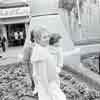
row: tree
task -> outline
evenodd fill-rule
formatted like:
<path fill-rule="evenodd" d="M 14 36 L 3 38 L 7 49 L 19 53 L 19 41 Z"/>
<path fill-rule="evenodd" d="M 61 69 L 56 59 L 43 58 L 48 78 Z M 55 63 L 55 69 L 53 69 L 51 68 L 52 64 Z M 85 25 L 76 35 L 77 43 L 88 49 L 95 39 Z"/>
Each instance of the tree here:
<path fill-rule="evenodd" d="M 82 7 L 85 0 L 60 0 L 59 5 L 59 7 L 66 10 L 68 15 L 68 21 L 70 30 L 70 34 L 72 34 L 72 29 L 71 25 L 72 21 L 71 13 L 73 10 L 75 21 L 76 19 L 75 24 L 75 26 L 77 21 L 78 24 L 80 29 L 81 24 L 80 19 L 81 16 L 79 15 L 81 15 L 83 11 L 83 7 Z"/>
<path fill-rule="evenodd" d="M 72 33 L 71 22 L 72 18 L 71 20 L 71 12 L 72 10 L 75 6 L 75 0 L 60 0 L 59 3 L 59 8 L 64 9 L 67 11 L 68 17 L 68 21 L 69 25 L 70 35 Z"/>

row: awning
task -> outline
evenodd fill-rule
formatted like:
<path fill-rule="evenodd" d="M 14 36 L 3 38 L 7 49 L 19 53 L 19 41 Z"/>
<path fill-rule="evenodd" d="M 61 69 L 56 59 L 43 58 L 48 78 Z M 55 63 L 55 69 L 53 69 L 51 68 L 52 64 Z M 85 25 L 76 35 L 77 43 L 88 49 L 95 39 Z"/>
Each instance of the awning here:
<path fill-rule="evenodd" d="M 0 19 L 0 24 L 10 24 L 21 23 L 25 23 L 29 22 L 29 17 L 27 16 L 21 16 L 23 17 L 18 17 L 8 18 Z"/>

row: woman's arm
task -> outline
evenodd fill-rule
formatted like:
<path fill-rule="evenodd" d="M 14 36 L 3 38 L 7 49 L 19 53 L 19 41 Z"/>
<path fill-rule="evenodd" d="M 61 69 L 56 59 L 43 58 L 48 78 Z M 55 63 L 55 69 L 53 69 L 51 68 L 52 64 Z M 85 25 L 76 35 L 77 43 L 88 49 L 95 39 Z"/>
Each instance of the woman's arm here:
<path fill-rule="evenodd" d="M 17 60 L 18 58 L 18 62 L 26 63 L 29 62 L 30 58 L 30 51 L 29 47 L 28 47 L 24 48 L 24 50 L 19 54 L 18 55 Z"/>
<path fill-rule="evenodd" d="M 31 80 L 32 86 L 32 90 L 34 90 L 35 84 L 34 85 L 34 80 L 32 76 L 33 74 L 33 67 L 31 63 L 31 59 L 30 61 L 32 53 L 32 47 L 26 47 L 24 50 L 23 58 L 23 62 L 26 66 L 26 70 L 29 74 L 29 76 Z"/>
<path fill-rule="evenodd" d="M 63 53 L 62 48 L 59 48 L 57 58 L 57 63 L 58 65 L 57 66 L 61 69 L 63 66 Z"/>

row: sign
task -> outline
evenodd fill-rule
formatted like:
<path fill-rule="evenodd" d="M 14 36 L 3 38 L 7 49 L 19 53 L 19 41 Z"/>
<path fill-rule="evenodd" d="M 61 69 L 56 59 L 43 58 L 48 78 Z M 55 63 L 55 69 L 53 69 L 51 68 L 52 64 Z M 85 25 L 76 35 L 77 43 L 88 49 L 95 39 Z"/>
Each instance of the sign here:
<path fill-rule="evenodd" d="M 21 7 L 17 8 L 10 8 L 4 9 L 0 9 L 0 18 L 3 18 L 14 17 L 27 16 L 29 16 L 30 12 L 30 8 L 28 7 Z"/>

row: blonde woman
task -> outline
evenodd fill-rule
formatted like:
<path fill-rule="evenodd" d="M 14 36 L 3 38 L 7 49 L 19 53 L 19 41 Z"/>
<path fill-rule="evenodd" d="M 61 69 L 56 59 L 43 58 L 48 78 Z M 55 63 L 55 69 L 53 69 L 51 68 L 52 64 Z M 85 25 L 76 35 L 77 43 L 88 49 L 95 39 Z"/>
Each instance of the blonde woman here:
<path fill-rule="evenodd" d="M 33 76 L 35 80 L 35 84 L 37 85 L 38 94 L 39 98 L 39 100 L 66 100 L 65 96 L 61 90 L 60 91 L 59 84 L 57 84 L 57 78 L 58 80 L 56 70 L 56 65 L 54 57 L 52 56 L 48 50 L 48 49 L 46 45 L 48 45 L 49 41 L 49 32 L 45 29 L 41 27 L 39 27 L 34 29 L 33 28 L 34 39 L 35 45 L 33 50 L 32 51 L 31 62 L 33 66 Z"/>

